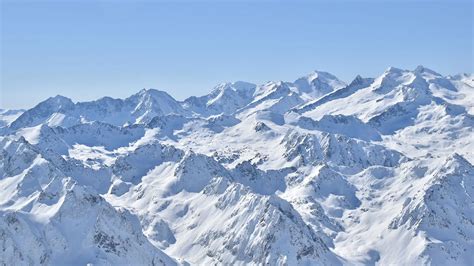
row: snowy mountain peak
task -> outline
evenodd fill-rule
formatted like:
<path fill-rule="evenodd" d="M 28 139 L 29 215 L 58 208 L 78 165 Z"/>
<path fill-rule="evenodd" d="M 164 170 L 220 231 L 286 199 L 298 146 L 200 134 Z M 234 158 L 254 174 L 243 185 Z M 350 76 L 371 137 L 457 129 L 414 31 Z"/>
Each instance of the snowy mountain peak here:
<path fill-rule="evenodd" d="M 407 71 L 408 70 L 403 70 L 403 69 L 391 66 L 387 68 L 384 72 L 384 74 L 400 74 Z"/>
<path fill-rule="evenodd" d="M 308 74 L 307 77 L 310 81 L 314 81 L 315 79 L 326 80 L 339 80 L 338 78 L 330 73 L 323 71 L 314 70 Z"/>
<path fill-rule="evenodd" d="M 319 71 L 314 71 L 306 76 L 298 79 L 294 82 L 295 86 L 303 93 L 315 98 L 323 95 L 346 86 L 346 84 L 333 75 L 327 72 Z"/>
<path fill-rule="evenodd" d="M 45 103 L 49 104 L 51 106 L 57 106 L 58 108 L 71 106 L 72 105 L 74 104 L 71 99 L 61 95 L 57 95 L 49 98 L 42 103 L 47 104 Z"/>
<path fill-rule="evenodd" d="M 228 115 L 234 113 L 239 109 L 245 106 L 251 102 L 256 86 L 255 84 L 239 81 L 235 82 L 229 83 L 222 83 L 218 85 L 207 95 L 199 97 L 192 96 L 184 101 L 183 104 L 184 109 L 185 109 L 198 114 L 201 116 L 209 116 L 223 114 Z"/>
<path fill-rule="evenodd" d="M 247 82 L 241 81 L 238 81 L 234 82 L 228 82 L 222 83 L 216 86 L 213 90 L 214 91 L 221 91 L 231 89 L 229 90 L 240 91 L 249 91 L 255 88 L 256 86 L 255 84 Z"/>
<path fill-rule="evenodd" d="M 64 113 L 73 110 L 75 106 L 71 99 L 63 96 L 57 95 L 57 96 L 49 98 L 30 109 L 21 114 L 16 120 L 11 123 L 10 127 L 14 129 L 18 129 L 22 127 L 33 126 L 38 124 L 48 119 L 61 119 Z"/>
<path fill-rule="evenodd" d="M 407 76 L 408 75 L 411 73 L 409 70 L 404 70 L 399 68 L 393 67 L 388 67 L 384 72 L 379 78 L 383 80 L 387 80 L 396 79 Z"/>
<path fill-rule="evenodd" d="M 126 101 L 137 101 L 135 100 L 144 101 L 162 101 L 175 102 L 176 100 L 170 95 L 167 92 L 154 89 L 141 89 L 137 94 L 133 95 L 126 99 Z"/>
<path fill-rule="evenodd" d="M 444 167 L 446 169 L 450 169 L 454 171 L 456 173 L 461 175 L 469 172 L 470 171 L 474 170 L 474 166 L 467 160 L 461 155 L 457 153 L 453 153 L 453 154 L 449 156 L 446 160 Z"/>
<path fill-rule="evenodd" d="M 414 72 L 419 74 L 423 74 L 423 73 L 432 75 L 441 77 L 442 75 L 432 70 L 421 65 L 417 66 L 414 70 Z"/>
<path fill-rule="evenodd" d="M 125 99 L 102 98 L 94 101 L 74 103 L 63 96 L 53 97 L 26 111 L 0 113 L 0 171 L 0 265 L 118 265 L 125 264 L 154 265 L 237 265 L 252 264 L 291 265 L 472 265 L 474 250 L 474 172 L 473 161 L 474 91 L 473 74 L 445 77 L 421 66 L 414 70 L 388 69 L 377 78 L 356 77 L 348 86 L 329 73 L 316 71 L 293 82 L 275 81 L 259 85 L 243 82 L 221 83 L 208 94 L 179 102 L 165 92 L 147 88 Z"/>
<path fill-rule="evenodd" d="M 362 84 L 364 80 L 360 75 L 357 75 L 352 81 L 349 85 L 349 86 L 353 86 Z"/>
<path fill-rule="evenodd" d="M 434 71 L 423 66 L 419 65 L 413 71 L 400 69 L 401 68 L 390 67 L 377 79 L 384 83 L 400 83 L 404 84 L 414 80 L 431 80 L 436 78 L 438 79 L 443 77 L 442 75 Z"/>
<path fill-rule="evenodd" d="M 428 90 L 428 85 L 427 80 L 424 76 L 424 74 L 407 70 L 403 70 L 398 68 L 390 67 L 380 76 L 376 79 L 372 85 L 374 89 L 374 92 L 381 94 L 388 94 L 394 91 L 398 90 L 402 90 L 406 87 L 410 87 L 426 91 Z"/>

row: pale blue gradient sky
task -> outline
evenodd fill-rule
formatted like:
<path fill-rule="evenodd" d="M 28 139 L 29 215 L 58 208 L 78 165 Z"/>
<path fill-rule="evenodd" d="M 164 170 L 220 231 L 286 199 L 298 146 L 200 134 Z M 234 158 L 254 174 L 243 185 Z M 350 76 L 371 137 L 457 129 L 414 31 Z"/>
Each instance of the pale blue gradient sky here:
<path fill-rule="evenodd" d="M 219 82 L 241 80 L 260 83 L 270 80 L 293 80 L 315 69 L 330 72 L 348 82 L 356 75 L 377 76 L 389 66 L 412 69 L 421 64 L 447 75 L 473 71 L 473 5 L 471 0 L 439 1 L 267 1 L 204 1 L 180 1 L 176 2 L 156 1 L 66 1 L 60 2 L 1 0 L 1 71 L 0 108 L 29 108 L 47 97 L 60 94 L 78 101 L 95 99 L 103 96 L 126 97 L 143 88 L 154 88 L 166 91 L 179 100 L 188 96 L 205 94 Z"/>

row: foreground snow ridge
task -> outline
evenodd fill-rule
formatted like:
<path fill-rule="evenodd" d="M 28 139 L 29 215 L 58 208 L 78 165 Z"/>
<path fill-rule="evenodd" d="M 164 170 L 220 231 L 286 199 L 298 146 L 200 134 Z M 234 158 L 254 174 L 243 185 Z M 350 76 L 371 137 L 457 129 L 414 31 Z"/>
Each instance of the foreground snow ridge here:
<path fill-rule="evenodd" d="M 376 78 L 357 77 L 347 84 L 328 72 L 315 71 L 292 82 L 270 82 L 260 85 L 243 82 L 218 84 L 208 95 L 178 101 L 165 92 L 148 89 L 124 99 L 103 98 L 90 102 L 75 102 L 63 96 L 52 97 L 27 110 L 0 110 L 0 265 L 302 265 L 474 265 L 474 74 L 444 76 L 421 66 L 413 70 L 390 68 Z"/>

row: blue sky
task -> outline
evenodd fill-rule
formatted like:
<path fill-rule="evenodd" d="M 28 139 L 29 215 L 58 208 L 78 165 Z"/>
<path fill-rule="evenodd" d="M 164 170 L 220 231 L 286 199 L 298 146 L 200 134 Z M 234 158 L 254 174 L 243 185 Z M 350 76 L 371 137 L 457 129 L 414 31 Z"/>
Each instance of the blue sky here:
<path fill-rule="evenodd" d="M 327 71 L 348 82 L 356 75 L 377 76 L 389 66 L 412 69 L 421 64 L 446 75 L 464 72 L 473 73 L 473 5 L 471 0 L 437 1 L 255 1 L 89 1 L 66 1 L 60 2 L 1 0 L 1 71 L 0 108 L 29 108 L 45 98 L 59 94 L 69 97 L 76 101 L 91 100 L 103 96 L 126 97 L 144 88 L 154 88 L 166 91 L 178 99 L 205 94 L 219 82 L 241 80 L 260 83 L 270 80 L 293 80 L 315 69 Z"/>

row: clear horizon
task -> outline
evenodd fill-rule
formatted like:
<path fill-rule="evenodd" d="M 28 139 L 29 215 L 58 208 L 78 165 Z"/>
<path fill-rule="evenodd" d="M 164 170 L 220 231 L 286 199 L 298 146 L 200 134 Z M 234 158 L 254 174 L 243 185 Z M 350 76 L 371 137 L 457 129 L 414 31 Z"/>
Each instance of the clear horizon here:
<path fill-rule="evenodd" d="M 272 80 L 292 81 L 314 70 L 326 71 L 349 83 L 358 73 L 365 77 L 376 77 L 390 66 L 412 70 L 419 64 L 446 75 L 473 72 L 473 21 L 472 1 L 400 1 L 339 1 L 335 2 L 321 1 L 312 2 L 298 1 L 290 3 L 281 1 L 237 2 L 177 2 L 151 1 L 131 2 L 87 1 L 81 2 L 1 1 L 1 73 L 0 108 L 11 109 L 30 108 L 46 98 L 59 94 L 77 101 L 93 100 L 105 96 L 125 98 L 144 88 L 152 88 L 165 91 L 178 100 L 194 95 L 206 95 L 217 83 L 241 80 L 259 84 Z"/>

